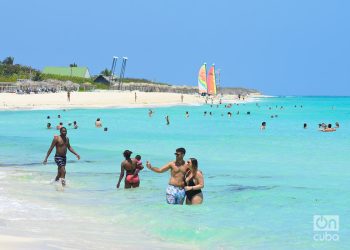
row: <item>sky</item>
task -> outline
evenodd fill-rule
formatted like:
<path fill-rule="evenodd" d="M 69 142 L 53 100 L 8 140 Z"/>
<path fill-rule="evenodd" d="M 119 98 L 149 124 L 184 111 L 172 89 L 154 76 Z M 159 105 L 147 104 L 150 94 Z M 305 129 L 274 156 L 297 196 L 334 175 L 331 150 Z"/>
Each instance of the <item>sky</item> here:
<path fill-rule="evenodd" d="M 145 78 L 151 80 L 179 85 L 189 85 L 196 86 L 199 68 L 205 62 L 209 65 L 215 63 L 216 69 L 220 69 L 220 86 L 225 87 L 243 87 L 256 89 L 267 95 L 335 95 L 346 96 L 350 94 L 350 0 L 218 0 L 214 1 L 204 0 L 70 0 L 51 1 L 43 0 L 0 0 L 0 9 L 2 24 L 0 35 L 0 59 L 10 56 L 15 57 L 15 63 L 26 65 L 41 70 L 46 66 L 68 66 L 74 62 L 79 66 L 87 66 L 93 75 L 98 74 L 105 68 L 111 68 L 113 56 L 128 57 L 125 77 Z M 118 75 L 121 67 L 121 61 L 118 61 L 116 69 Z"/>

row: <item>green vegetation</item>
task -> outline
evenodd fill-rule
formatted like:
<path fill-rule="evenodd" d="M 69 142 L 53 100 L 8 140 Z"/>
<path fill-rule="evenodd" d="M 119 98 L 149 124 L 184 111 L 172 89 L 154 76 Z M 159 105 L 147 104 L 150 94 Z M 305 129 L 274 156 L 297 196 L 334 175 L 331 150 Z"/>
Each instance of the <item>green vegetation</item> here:
<path fill-rule="evenodd" d="M 123 81 L 123 83 L 128 83 L 132 82 L 137 83 L 149 83 L 158 84 L 162 85 L 171 86 L 171 84 L 164 83 L 151 81 L 146 79 L 132 78 L 124 78 Z"/>
<path fill-rule="evenodd" d="M 41 76 L 42 80 L 52 79 L 62 81 L 71 81 L 75 83 L 81 84 L 86 82 L 93 83 L 93 80 L 88 78 L 79 77 L 71 76 L 67 76 L 51 74 L 45 74 L 41 73 Z"/>

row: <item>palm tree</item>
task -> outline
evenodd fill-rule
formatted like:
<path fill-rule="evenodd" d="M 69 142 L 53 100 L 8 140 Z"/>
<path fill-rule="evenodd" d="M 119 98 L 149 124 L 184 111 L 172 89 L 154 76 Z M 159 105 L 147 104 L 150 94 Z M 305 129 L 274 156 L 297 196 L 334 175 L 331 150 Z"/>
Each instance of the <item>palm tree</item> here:
<path fill-rule="evenodd" d="M 14 57 L 8 56 L 10 57 L 6 57 L 3 61 L 2 63 L 6 65 L 13 65 L 14 61 Z"/>
<path fill-rule="evenodd" d="M 77 67 L 77 65 L 74 61 L 74 63 L 69 65 L 69 67 Z"/>
<path fill-rule="evenodd" d="M 112 74 L 111 70 L 108 70 L 106 67 L 103 71 L 102 70 L 100 74 L 102 74 L 104 76 L 111 76 Z"/>

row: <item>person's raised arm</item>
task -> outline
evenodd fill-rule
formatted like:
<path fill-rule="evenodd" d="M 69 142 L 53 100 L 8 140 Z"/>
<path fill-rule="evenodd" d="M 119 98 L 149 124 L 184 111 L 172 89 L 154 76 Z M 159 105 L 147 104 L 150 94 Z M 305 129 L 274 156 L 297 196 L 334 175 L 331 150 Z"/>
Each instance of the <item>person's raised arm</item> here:
<path fill-rule="evenodd" d="M 118 189 L 120 187 L 120 183 L 122 180 L 124 176 L 124 171 L 125 171 L 123 166 L 123 162 L 121 165 L 120 176 L 118 182 L 116 186 Z"/>
<path fill-rule="evenodd" d="M 171 163 L 168 163 L 160 168 L 154 167 L 152 166 L 150 162 L 147 161 L 146 165 L 148 169 L 152 170 L 154 172 L 158 173 L 162 173 L 170 169 L 171 167 Z"/>
<path fill-rule="evenodd" d="M 52 142 L 45 158 L 43 162 L 43 164 L 47 164 L 47 160 L 52 151 L 55 146 L 57 142 L 56 136 L 55 136 Z"/>
<path fill-rule="evenodd" d="M 71 146 L 68 138 L 67 137 L 68 143 L 68 150 L 71 152 L 76 156 L 79 161 L 80 159 L 80 155 L 76 153 L 72 147 Z"/>

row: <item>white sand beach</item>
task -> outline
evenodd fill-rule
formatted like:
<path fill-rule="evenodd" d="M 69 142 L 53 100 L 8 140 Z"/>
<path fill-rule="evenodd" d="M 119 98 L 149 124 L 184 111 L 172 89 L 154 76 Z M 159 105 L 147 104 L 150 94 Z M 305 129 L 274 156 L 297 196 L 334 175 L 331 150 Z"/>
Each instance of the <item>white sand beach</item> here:
<path fill-rule="evenodd" d="M 69 102 L 67 98 L 67 92 L 40 94 L 28 94 L 0 93 L 0 110 L 39 109 L 84 108 L 96 108 L 119 107 L 147 107 L 162 106 L 185 105 L 200 105 L 205 103 L 205 98 L 198 95 L 183 94 L 183 103 L 181 99 L 182 94 L 176 93 L 151 92 L 110 91 L 95 91 L 93 92 L 72 92 L 70 100 Z M 223 102 L 239 102 L 239 101 L 236 95 L 225 95 L 222 99 Z M 218 96 L 214 101 L 216 104 L 219 100 Z M 251 100 L 248 96 L 245 101 Z M 136 94 L 136 102 L 135 99 L 135 92 Z"/>

